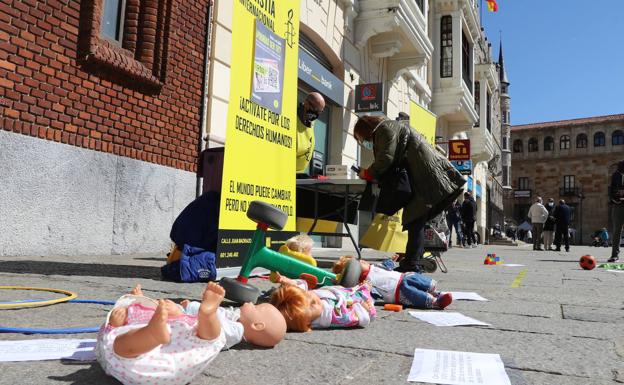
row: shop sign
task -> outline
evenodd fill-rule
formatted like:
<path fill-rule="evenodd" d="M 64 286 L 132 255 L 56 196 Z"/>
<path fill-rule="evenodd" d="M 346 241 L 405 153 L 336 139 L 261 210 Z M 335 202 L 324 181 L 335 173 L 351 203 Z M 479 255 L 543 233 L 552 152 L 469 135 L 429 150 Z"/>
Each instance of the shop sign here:
<path fill-rule="evenodd" d="M 299 79 L 306 83 L 331 100 L 340 106 L 344 106 L 344 83 L 319 63 L 311 56 L 302 49 L 299 49 L 298 68 L 298 75 Z"/>
<path fill-rule="evenodd" d="M 384 97 L 383 83 L 374 83 L 370 84 L 361 84 L 356 86 L 355 91 L 355 113 L 364 112 L 383 112 L 384 108 L 384 102 L 383 95 Z"/>
<path fill-rule="evenodd" d="M 470 160 L 470 139 L 457 139 L 455 140 L 449 140 L 448 147 L 448 159 L 456 161 L 459 160 Z"/>
<path fill-rule="evenodd" d="M 461 175 L 471 175 L 472 173 L 472 160 L 468 160 L 464 161 L 451 161 L 451 164 L 459 171 Z"/>
<path fill-rule="evenodd" d="M 530 198 L 531 196 L 531 190 L 515 190 L 514 193 L 514 197 L 517 198 Z"/>

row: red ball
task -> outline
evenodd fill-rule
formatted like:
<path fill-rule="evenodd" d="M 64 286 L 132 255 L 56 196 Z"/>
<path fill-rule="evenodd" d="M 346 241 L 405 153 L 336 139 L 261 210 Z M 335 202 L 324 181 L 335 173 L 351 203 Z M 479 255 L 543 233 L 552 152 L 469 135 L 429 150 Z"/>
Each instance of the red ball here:
<path fill-rule="evenodd" d="M 596 258 L 591 255 L 583 255 L 580 259 L 579 263 L 582 268 L 586 270 L 591 270 L 595 268 L 596 266 Z"/>

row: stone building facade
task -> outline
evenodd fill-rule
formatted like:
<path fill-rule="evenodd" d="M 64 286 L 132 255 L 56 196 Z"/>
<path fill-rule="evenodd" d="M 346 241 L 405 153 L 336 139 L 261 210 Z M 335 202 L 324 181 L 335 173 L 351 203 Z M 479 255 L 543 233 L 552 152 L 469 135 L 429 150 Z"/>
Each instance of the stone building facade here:
<path fill-rule="evenodd" d="M 610 177 L 614 170 L 617 162 L 624 159 L 624 114 L 513 126 L 511 130 L 512 168 L 513 178 L 512 182 L 513 192 L 506 200 L 506 216 L 513 218 L 518 222 L 525 221 L 529 206 L 537 195 L 545 198 L 564 199 L 573 209 L 572 227 L 575 231 L 575 242 L 587 244 L 593 232 L 603 227 L 611 228 L 607 193 Z"/>
<path fill-rule="evenodd" d="M 0 181 L 0 255 L 99 254 L 163 251 L 169 247 L 169 230 L 174 217 L 195 195 L 196 178 L 194 174 L 202 117 L 202 88 L 204 73 L 209 1 L 126 0 L 122 1 L 89 0 L 45 1 L 16 0 L 0 2 Z"/>

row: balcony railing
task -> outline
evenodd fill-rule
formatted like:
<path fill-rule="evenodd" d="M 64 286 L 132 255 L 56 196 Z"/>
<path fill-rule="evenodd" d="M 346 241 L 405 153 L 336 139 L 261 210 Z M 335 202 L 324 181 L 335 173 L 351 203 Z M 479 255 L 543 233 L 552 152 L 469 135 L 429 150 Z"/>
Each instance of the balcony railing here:
<path fill-rule="evenodd" d="M 580 189 L 577 187 L 563 187 L 561 188 L 560 189 L 560 196 L 578 196 L 580 192 Z"/>

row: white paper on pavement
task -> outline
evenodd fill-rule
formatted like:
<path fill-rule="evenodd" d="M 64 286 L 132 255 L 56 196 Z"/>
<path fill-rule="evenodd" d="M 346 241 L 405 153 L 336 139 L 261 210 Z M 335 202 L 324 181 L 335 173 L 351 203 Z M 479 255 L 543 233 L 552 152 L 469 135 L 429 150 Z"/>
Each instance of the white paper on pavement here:
<path fill-rule="evenodd" d="M 514 267 L 522 267 L 526 265 L 521 264 L 501 264 L 501 266 Z"/>
<path fill-rule="evenodd" d="M 96 343 L 96 339 L 36 339 L 32 340 L 6 341 L 0 341 L 0 362 L 34 361 L 64 359 L 84 361 L 92 361 L 96 359 L 94 349 Z"/>
<path fill-rule="evenodd" d="M 505 371 L 503 362 L 498 354 L 489 354 L 452 351 L 421 349 L 415 349 L 413 362 L 407 381 L 441 384 L 458 385 L 510 385 L 510 381 Z"/>
<path fill-rule="evenodd" d="M 607 272 L 620 273 L 624 273 L 624 270 L 606 270 Z"/>
<path fill-rule="evenodd" d="M 429 311 L 425 312 L 409 311 L 410 315 L 418 319 L 432 324 L 436 326 L 461 326 L 468 325 L 487 326 L 491 326 L 490 324 L 471 318 L 457 312 L 453 312 Z"/>
<path fill-rule="evenodd" d="M 479 295 L 478 293 L 474 292 L 450 292 L 452 296 L 453 300 L 462 300 L 483 301 L 489 301 L 489 300 Z"/>

